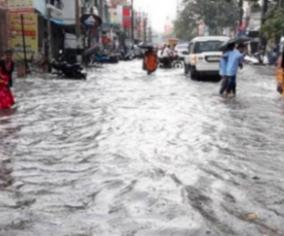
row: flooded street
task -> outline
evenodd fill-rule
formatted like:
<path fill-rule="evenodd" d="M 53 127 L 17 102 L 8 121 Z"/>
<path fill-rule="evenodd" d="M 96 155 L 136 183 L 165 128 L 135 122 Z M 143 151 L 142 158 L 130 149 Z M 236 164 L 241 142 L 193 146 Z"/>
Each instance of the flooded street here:
<path fill-rule="evenodd" d="M 223 99 L 218 95 L 219 83 L 193 81 L 184 76 L 182 70 L 161 70 L 149 77 L 141 70 L 141 61 L 134 61 L 92 70 L 87 81 L 37 79 L 17 80 L 15 90 L 17 101 L 17 110 L 0 113 L 0 236 L 208 236 L 284 236 L 284 103 L 276 93 L 274 77 L 267 69 L 247 66 L 239 75 L 238 96 L 234 99 Z"/>

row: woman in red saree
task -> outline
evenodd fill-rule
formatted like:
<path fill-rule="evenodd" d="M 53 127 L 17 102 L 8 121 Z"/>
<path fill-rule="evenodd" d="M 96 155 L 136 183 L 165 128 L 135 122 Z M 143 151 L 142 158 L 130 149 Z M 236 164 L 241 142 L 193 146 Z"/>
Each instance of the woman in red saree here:
<path fill-rule="evenodd" d="M 7 109 L 11 108 L 14 104 L 14 98 L 9 87 L 9 76 L 6 75 L 0 71 L 0 110 L 3 109 Z"/>

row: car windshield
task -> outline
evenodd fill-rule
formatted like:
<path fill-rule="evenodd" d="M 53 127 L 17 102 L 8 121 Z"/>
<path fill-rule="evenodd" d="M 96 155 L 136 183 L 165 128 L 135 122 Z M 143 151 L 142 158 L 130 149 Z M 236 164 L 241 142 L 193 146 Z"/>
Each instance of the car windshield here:
<path fill-rule="evenodd" d="M 195 45 L 195 47 L 194 52 L 196 53 L 211 52 L 220 51 L 220 48 L 223 42 L 221 41 L 207 41 L 205 42 L 197 42 Z"/>

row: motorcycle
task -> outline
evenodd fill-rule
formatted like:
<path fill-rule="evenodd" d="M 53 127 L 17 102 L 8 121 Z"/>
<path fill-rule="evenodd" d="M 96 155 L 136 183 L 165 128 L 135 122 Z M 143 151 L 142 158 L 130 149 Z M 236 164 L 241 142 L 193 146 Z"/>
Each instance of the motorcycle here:
<path fill-rule="evenodd" d="M 52 68 L 56 70 L 56 74 L 62 77 L 63 77 L 71 79 L 86 79 L 86 73 L 82 73 L 83 69 L 78 63 L 70 64 L 65 61 L 59 61 L 53 60 L 51 63 Z"/>
<path fill-rule="evenodd" d="M 70 63 L 65 60 L 65 57 L 62 50 L 60 50 L 59 53 L 58 60 L 52 60 L 51 65 L 52 68 L 55 69 L 56 72 L 55 72 L 58 76 L 67 78 L 72 79 L 86 79 L 87 74 L 85 73 L 83 73 L 83 68 L 80 64 L 76 63 Z"/>

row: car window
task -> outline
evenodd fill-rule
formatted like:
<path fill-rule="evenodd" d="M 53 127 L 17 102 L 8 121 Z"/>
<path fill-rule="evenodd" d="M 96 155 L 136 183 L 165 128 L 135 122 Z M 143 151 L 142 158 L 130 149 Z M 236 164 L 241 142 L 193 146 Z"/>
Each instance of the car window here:
<path fill-rule="evenodd" d="M 205 42 L 196 42 L 195 45 L 194 49 L 194 53 L 198 53 L 209 52 L 220 51 L 220 48 L 223 42 L 221 41 L 207 41 Z"/>
<path fill-rule="evenodd" d="M 193 53 L 193 49 L 194 45 L 195 44 L 191 43 L 190 42 L 189 47 L 188 49 L 189 53 Z"/>

